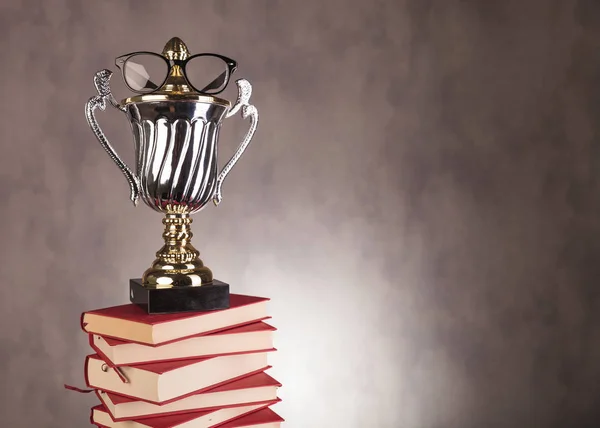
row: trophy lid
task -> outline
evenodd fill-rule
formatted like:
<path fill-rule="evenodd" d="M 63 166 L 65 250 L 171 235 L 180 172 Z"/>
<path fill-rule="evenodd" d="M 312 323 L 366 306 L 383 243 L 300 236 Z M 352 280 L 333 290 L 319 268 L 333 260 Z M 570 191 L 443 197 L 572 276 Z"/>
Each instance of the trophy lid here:
<path fill-rule="evenodd" d="M 185 61 L 191 56 L 188 48 L 181 38 L 177 37 L 172 37 L 165 45 L 162 51 L 161 55 L 171 64 L 168 75 L 160 87 L 150 93 L 138 95 L 124 99 L 121 103 L 123 105 L 133 103 L 159 101 L 192 101 L 218 104 L 230 107 L 231 103 L 227 100 L 212 95 L 199 92 L 191 85 L 186 76 L 182 67 L 178 62 Z"/>

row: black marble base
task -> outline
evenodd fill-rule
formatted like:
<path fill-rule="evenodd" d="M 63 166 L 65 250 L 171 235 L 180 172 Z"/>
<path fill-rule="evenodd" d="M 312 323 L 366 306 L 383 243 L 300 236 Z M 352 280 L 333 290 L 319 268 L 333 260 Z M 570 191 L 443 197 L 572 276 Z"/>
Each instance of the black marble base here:
<path fill-rule="evenodd" d="M 213 280 L 212 284 L 193 287 L 180 287 L 161 289 L 154 289 L 143 287 L 141 279 L 130 279 L 130 301 L 144 308 L 150 314 L 164 314 L 197 311 L 199 312 L 217 310 L 229 308 L 229 284 L 217 280 Z"/>

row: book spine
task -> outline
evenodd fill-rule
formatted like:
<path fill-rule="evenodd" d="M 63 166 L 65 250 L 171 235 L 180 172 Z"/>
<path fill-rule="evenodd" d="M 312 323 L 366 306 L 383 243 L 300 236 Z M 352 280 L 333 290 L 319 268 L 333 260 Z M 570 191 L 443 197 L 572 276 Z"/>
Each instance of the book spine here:
<path fill-rule="evenodd" d="M 84 322 L 84 318 L 86 314 L 86 312 L 83 312 L 80 317 L 80 326 L 83 331 L 87 333 L 86 327 L 87 325 L 88 324 Z"/>
<path fill-rule="evenodd" d="M 88 355 L 87 357 L 86 355 L 84 366 L 84 379 L 85 383 L 88 388 L 94 388 L 90 385 L 88 373 L 89 369 L 89 363 L 90 355 Z"/>

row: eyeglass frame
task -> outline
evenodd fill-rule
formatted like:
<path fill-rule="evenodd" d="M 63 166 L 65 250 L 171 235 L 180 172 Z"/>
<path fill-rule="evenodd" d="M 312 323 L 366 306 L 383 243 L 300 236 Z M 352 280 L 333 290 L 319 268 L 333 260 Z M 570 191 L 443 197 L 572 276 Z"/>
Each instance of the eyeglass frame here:
<path fill-rule="evenodd" d="M 119 56 L 115 60 L 115 66 L 121 71 L 123 80 L 126 86 L 132 91 L 142 95 L 151 94 L 157 91 L 162 87 L 169 77 L 173 66 L 178 65 L 181 69 L 186 80 L 189 86 L 197 92 L 206 95 L 215 95 L 224 91 L 228 85 L 232 74 L 237 68 L 237 61 L 219 54 L 213 53 L 203 53 L 192 55 L 182 60 L 178 59 L 169 59 L 162 55 L 154 52 L 144 51 L 139 51 Z M 157 88 L 149 92 L 143 92 L 132 88 L 128 83 L 126 78 L 124 65 L 128 60 L 137 55 L 152 55 L 160 58 L 166 62 L 168 67 L 166 75 L 160 84 L 157 84 Z M 218 58 L 224 61 L 227 67 L 227 74 L 225 83 L 222 89 L 216 92 L 208 92 L 202 91 L 195 87 L 187 76 L 186 69 L 186 64 L 195 57 L 209 56 Z"/>

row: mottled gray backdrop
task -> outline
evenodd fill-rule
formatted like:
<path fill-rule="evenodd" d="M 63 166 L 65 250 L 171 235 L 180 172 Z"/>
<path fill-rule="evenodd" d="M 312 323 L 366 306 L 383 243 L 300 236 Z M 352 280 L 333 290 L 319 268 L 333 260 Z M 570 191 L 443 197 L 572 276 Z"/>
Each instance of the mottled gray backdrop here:
<path fill-rule="evenodd" d="M 230 282 L 236 292 L 270 296 L 278 350 L 272 373 L 285 384 L 277 410 L 287 419 L 286 428 L 592 428 L 600 425 L 600 195 L 600 5 L 593 1 L 468 1 L 448 0 L 364 1 L 3 1 L 0 6 L 2 76 L 0 83 L 1 258 L 0 426 L 20 428 L 86 426 L 94 397 L 64 390 L 63 383 L 81 385 L 87 342 L 78 325 L 83 310 L 127 302 L 127 279 L 141 275 L 161 243 L 161 217 L 144 206 L 131 206 L 126 182 L 92 135 L 84 118 L 84 104 L 94 93 L 92 78 L 96 69 L 113 67 L 114 56 L 137 50 L 160 51 L 170 36 L 182 36 L 193 52 L 216 51 L 239 60 L 238 74 L 251 80 L 262 120 L 254 142 L 224 185 L 224 203 L 195 215 L 194 242 L 219 279 Z M 97 115 L 108 135 L 127 162 L 133 160 L 132 139 L 127 120 L 115 110 Z M 248 124 L 238 117 L 227 121 L 221 140 L 221 163 L 234 151 Z M 128 95 L 115 75 L 115 92 L 119 98 Z"/>

